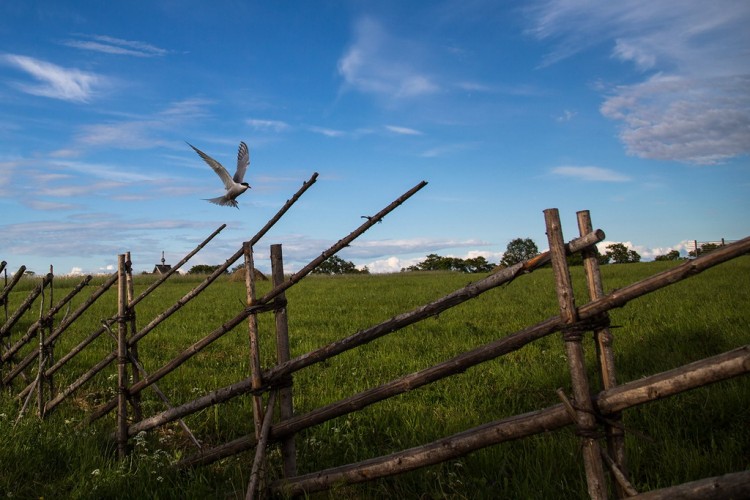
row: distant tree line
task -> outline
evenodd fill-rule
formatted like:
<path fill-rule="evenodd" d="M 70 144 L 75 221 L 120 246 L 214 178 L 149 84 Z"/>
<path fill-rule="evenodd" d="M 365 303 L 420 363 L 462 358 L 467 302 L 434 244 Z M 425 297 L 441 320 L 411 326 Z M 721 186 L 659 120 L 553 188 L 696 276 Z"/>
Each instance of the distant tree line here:
<path fill-rule="evenodd" d="M 492 271 L 496 267 L 508 267 L 527 260 L 539 255 L 539 250 L 535 242 L 530 238 L 515 238 L 509 242 L 498 264 L 487 261 L 486 257 L 480 256 L 466 259 L 429 254 L 424 260 L 413 265 L 401 269 L 401 272 L 424 271 L 452 271 L 466 273 L 483 273 Z M 608 264 L 635 263 L 641 261 L 641 256 L 634 250 L 621 243 L 608 244 L 603 254 L 597 251 L 598 261 L 601 265 Z M 336 275 L 343 274 L 370 274 L 369 268 L 358 269 L 354 263 L 334 255 L 328 258 L 312 272 L 318 274 Z M 188 274 L 210 274 L 221 266 L 197 265 L 188 270 Z M 679 251 L 673 250 L 666 254 L 654 257 L 656 261 L 669 261 L 681 259 Z M 568 266 L 583 265 L 583 260 L 580 252 L 567 257 Z M 698 255 L 705 253 L 720 246 L 709 242 L 698 249 Z M 695 252 L 690 252 L 690 256 L 695 256 Z M 244 267 L 240 266 L 234 270 Z"/>

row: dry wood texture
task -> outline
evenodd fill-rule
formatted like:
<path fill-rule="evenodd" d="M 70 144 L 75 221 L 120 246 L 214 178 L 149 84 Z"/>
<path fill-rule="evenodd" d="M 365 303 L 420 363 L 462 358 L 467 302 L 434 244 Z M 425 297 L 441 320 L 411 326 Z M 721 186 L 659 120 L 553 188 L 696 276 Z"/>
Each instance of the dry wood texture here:
<path fill-rule="evenodd" d="M 293 478 L 276 481 L 270 486 L 275 492 L 290 495 L 309 493 L 326 489 L 333 485 L 358 483 L 412 470 L 459 457 L 488 446 L 561 428 L 573 422 L 562 403 L 548 408 L 511 417 L 479 426 L 423 446 L 416 447 L 389 455 Z M 750 372 L 750 345 L 723 354 L 692 363 L 679 368 L 648 377 L 601 392 L 595 399 L 597 410 L 603 414 L 614 412 L 673 395 L 691 389 Z"/>

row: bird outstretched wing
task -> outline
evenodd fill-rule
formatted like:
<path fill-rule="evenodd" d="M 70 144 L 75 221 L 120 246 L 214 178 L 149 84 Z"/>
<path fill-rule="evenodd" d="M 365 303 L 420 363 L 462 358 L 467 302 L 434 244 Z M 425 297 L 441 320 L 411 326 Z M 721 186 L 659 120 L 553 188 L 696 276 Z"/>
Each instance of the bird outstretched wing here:
<path fill-rule="evenodd" d="M 234 181 L 238 183 L 242 183 L 249 163 L 249 151 L 247 145 L 241 140 L 238 150 L 237 164 L 237 168 L 233 178 Z"/>
<path fill-rule="evenodd" d="M 221 179 L 225 186 L 225 189 L 230 189 L 234 184 L 232 178 L 224 167 L 220 163 L 204 153 L 200 150 L 189 143 L 186 143 L 216 172 L 216 173 Z"/>

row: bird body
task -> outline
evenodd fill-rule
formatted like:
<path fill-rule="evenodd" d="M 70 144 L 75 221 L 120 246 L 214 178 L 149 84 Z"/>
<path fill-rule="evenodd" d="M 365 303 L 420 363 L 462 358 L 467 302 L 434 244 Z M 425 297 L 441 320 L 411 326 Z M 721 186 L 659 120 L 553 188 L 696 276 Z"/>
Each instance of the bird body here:
<path fill-rule="evenodd" d="M 239 209 L 236 199 L 239 196 L 251 187 L 247 182 L 244 182 L 244 176 L 249 164 L 249 151 L 245 142 L 241 142 L 238 149 L 237 168 L 233 177 L 229 175 L 228 171 L 217 161 L 207 155 L 197 148 L 188 143 L 188 144 L 216 173 L 220 178 L 224 184 L 226 191 L 224 196 L 208 199 L 205 200 L 221 206 L 231 206 Z"/>

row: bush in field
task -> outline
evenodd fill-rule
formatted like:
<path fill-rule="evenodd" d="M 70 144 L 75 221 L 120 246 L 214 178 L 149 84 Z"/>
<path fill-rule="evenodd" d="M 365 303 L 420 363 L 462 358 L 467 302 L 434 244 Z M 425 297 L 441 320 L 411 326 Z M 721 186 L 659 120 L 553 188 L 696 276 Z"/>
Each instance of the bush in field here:
<path fill-rule="evenodd" d="M 196 265 L 192 266 L 188 272 L 188 274 L 211 274 L 218 269 L 221 265 Z"/>

